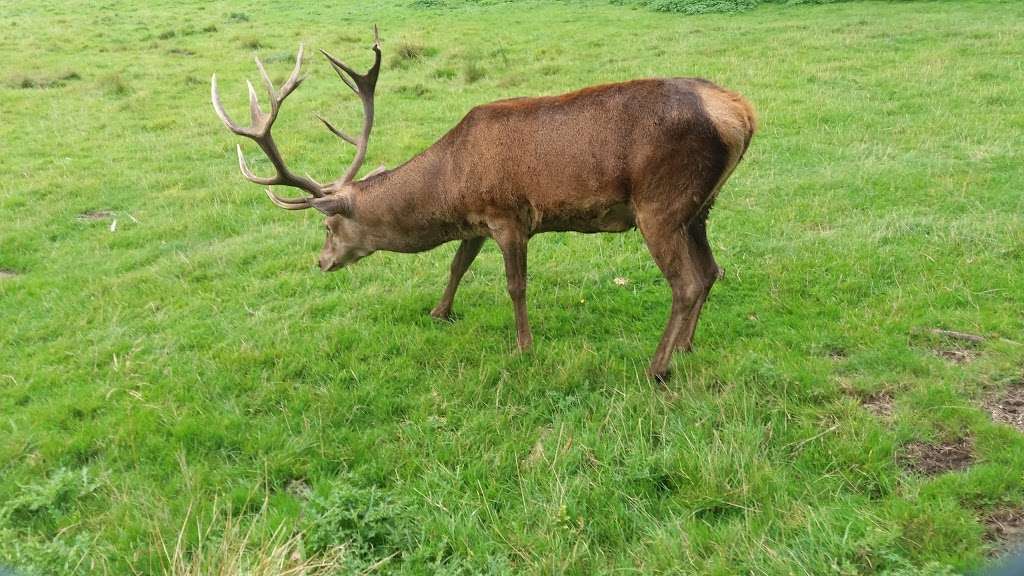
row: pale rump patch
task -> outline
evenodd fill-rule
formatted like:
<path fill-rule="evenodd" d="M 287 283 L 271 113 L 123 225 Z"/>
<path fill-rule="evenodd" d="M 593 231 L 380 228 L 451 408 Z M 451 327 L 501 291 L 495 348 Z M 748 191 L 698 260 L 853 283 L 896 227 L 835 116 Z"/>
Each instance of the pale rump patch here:
<path fill-rule="evenodd" d="M 706 113 L 729 151 L 729 159 L 723 174 L 708 199 L 707 204 L 713 202 L 722 186 L 728 179 L 743 155 L 756 129 L 756 115 L 750 103 L 740 95 L 712 85 L 694 87 L 694 89 L 701 99 Z"/>
<path fill-rule="evenodd" d="M 756 128 L 756 118 L 750 104 L 741 95 L 710 85 L 698 85 L 694 89 L 701 98 L 705 111 L 717 130 L 720 137 L 729 150 L 729 162 L 725 172 L 725 180 L 738 162 Z"/>

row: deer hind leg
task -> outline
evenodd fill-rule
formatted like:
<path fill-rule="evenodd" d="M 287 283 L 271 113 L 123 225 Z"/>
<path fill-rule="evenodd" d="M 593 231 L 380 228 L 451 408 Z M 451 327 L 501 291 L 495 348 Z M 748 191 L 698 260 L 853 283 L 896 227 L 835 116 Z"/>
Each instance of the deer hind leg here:
<path fill-rule="evenodd" d="M 702 293 L 687 317 L 687 321 L 675 343 L 675 347 L 679 350 L 690 351 L 699 316 L 710 291 L 716 280 L 722 276 L 722 270 L 717 264 L 713 256 L 706 234 L 706 224 L 709 208 L 705 208 L 689 225 L 683 228 L 683 235 L 689 236 L 690 245 L 693 250 L 693 255 L 698 275 L 702 284 Z"/>
<path fill-rule="evenodd" d="M 461 279 L 478 254 L 485 240 L 484 238 L 470 238 L 462 241 L 451 263 L 449 280 L 440 301 L 429 314 L 437 319 L 452 320 L 452 304 Z"/>
<path fill-rule="evenodd" d="M 670 314 L 665 330 L 648 369 L 648 376 L 664 383 L 669 378 L 669 366 L 677 338 L 697 308 L 697 303 L 704 293 L 704 285 L 694 255 L 697 251 L 690 234 L 679 234 L 679 220 L 666 218 L 662 215 L 652 214 L 645 218 L 638 218 L 638 223 L 653 258 L 670 285 L 672 292 L 672 302 Z"/>
<path fill-rule="evenodd" d="M 530 348 L 532 344 L 532 336 L 527 317 L 526 294 L 527 246 L 528 236 L 522 228 L 514 224 L 491 226 L 491 234 L 502 252 L 504 260 L 509 294 L 514 306 L 517 334 L 517 343 L 520 350 L 524 351 Z"/>

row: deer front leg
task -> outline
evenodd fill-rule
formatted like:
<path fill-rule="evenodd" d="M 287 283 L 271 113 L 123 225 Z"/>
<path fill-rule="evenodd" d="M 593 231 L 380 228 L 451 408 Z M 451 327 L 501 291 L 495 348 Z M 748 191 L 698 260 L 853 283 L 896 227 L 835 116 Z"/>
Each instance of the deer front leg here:
<path fill-rule="evenodd" d="M 532 343 L 532 336 L 528 322 L 526 304 L 526 284 L 527 250 L 528 235 L 520 227 L 513 225 L 491 228 L 492 236 L 499 246 L 504 258 L 507 279 L 508 291 L 514 305 L 517 333 L 517 341 L 520 352 L 529 349 Z"/>
<path fill-rule="evenodd" d="M 484 242 L 485 238 L 471 238 L 461 242 L 451 264 L 449 281 L 440 301 L 430 313 L 432 317 L 445 320 L 452 320 L 452 304 L 461 279 L 478 254 Z"/>

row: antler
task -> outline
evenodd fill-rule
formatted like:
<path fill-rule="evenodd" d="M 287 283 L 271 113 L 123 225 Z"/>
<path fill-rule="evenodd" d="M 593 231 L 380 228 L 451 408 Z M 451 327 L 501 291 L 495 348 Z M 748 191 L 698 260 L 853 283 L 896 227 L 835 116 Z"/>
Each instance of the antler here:
<path fill-rule="evenodd" d="M 351 182 L 364 161 L 373 121 L 373 98 L 381 61 L 378 28 L 374 25 L 374 41 L 375 63 L 365 75 L 358 74 L 339 60 L 322 51 L 341 78 L 362 99 L 365 119 L 361 137 L 357 140 L 344 134 L 323 118 L 319 118 L 333 133 L 357 147 L 357 153 L 352 163 L 342 177 L 326 185 L 319 183 L 307 175 L 300 176 L 293 173 L 288 169 L 272 136 L 271 129 L 283 102 L 305 79 L 299 76 L 303 55 L 303 47 L 300 43 L 293 72 L 279 90 L 275 88 L 259 58 L 255 60 L 270 101 L 270 111 L 265 113 L 260 107 L 256 91 L 251 82 L 247 81 L 250 104 L 251 125 L 247 127 L 239 126 L 228 115 L 221 104 L 215 73 L 211 79 L 211 99 L 215 112 L 228 129 L 236 134 L 253 140 L 270 160 L 277 172 L 271 177 L 261 177 L 254 174 L 246 162 L 241 146 L 237 146 L 239 166 L 244 177 L 253 182 L 267 186 L 266 192 L 274 204 L 282 208 L 292 210 L 305 209 L 312 206 L 311 198 L 281 198 L 272 191 L 271 185 L 282 185 L 300 188 L 318 199 L 334 192 Z M 351 79 L 345 77 L 342 72 L 348 74 Z"/>
<path fill-rule="evenodd" d="M 216 74 L 211 77 L 211 99 L 215 112 L 228 129 L 238 135 L 252 139 L 264 152 L 276 169 L 276 175 L 267 178 L 256 176 L 247 165 L 241 146 L 237 145 L 237 151 L 240 169 L 244 177 L 255 183 L 267 185 L 267 192 L 276 205 L 293 209 L 308 208 L 309 204 L 307 199 L 283 199 L 276 196 L 269 187 L 273 185 L 285 185 L 303 189 L 315 197 L 324 197 L 324 186 L 307 176 L 299 176 L 292 173 L 287 167 L 272 136 L 271 129 L 284 99 L 296 89 L 304 79 L 299 76 L 304 48 L 300 44 L 296 58 L 295 66 L 287 81 L 277 90 L 270 79 L 262 62 L 256 56 L 255 61 L 267 91 L 270 102 L 270 112 L 264 112 L 260 107 L 255 90 L 251 82 L 247 81 L 250 104 L 251 127 L 244 127 L 237 124 L 228 116 L 222 105 L 217 87 Z"/>
<path fill-rule="evenodd" d="M 379 73 L 381 61 L 381 54 L 378 28 L 374 24 L 374 42 L 372 49 L 375 53 L 375 61 L 366 74 L 359 74 L 334 56 L 323 50 L 320 51 L 328 60 L 340 78 L 362 101 L 364 113 L 364 120 L 362 132 L 358 139 L 349 136 L 338 129 L 323 117 L 317 116 L 331 132 L 343 140 L 355 146 L 357 150 L 354 159 L 342 178 L 332 183 L 329 187 L 336 188 L 352 181 L 364 162 L 374 118 L 374 92 Z"/>

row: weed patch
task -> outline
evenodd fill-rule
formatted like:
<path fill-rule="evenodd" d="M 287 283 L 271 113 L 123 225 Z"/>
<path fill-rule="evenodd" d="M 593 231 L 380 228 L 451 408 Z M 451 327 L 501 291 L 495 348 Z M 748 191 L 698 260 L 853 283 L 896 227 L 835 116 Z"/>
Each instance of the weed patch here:
<path fill-rule="evenodd" d="M 484 555 L 480 558 L 470 559 L 457 555 L 447 542 L 424 540 L 422 532 L 425 511 L 416 500 L 405 496 L 398 496 L 375 486 L 363 486 L 351 476 L 345 475 L 325 490 L 316 490 L 304 504 L 305 530 L 304 541 L 308 552 L 321 555 L 324 550 L 341 549 L 347 551 L 343 560 L 345 573 L 367 573 L 383 568 L 387 571 L 410 573 L 505 573 L 495 567 L 508 568 L 507 562 L 500 556 Z"/>
<path fill-rule="evenodd" d="M 410 541 L 413 516 L 407 506 L 376 487 L 361 487 L 349 481 L 342 480 L 334 485 L 326 495 L 309 495 L 306 511 L 308 520 L 306 542 L 312 551 L 321 552 L 342 545 L 367 566 L 407 549 Z"/>
<path fill-rule="evenodd" d="M 68 520 L 81 505 L 94 497 L 102 484 L 87 469 L 71 470 L 60 468 L 39 483 L 24 485 L 8 500 L 0 505 L 0 562 L 12 561 L 32 572 L 82 575 L 89 574 L 106 566 L 105 555 L 110 552 L 105 545 L 96 543 L 91 535 L 82 531 L 69 536 L 63 533 L 73 523 Z"/>
<path fill-rule="evenodd" d="M 99 488 L 100 484 L 85 468 L 75 471 L 60 468 L 42 483 L 23 486 L 19 494 L 0 506 L 0 519 L 12 525 L 23 524 L 32 521 L 42 521 L 49 525 L 55 525 L 73 506 L 83 499 L 90 496 Z"/>

